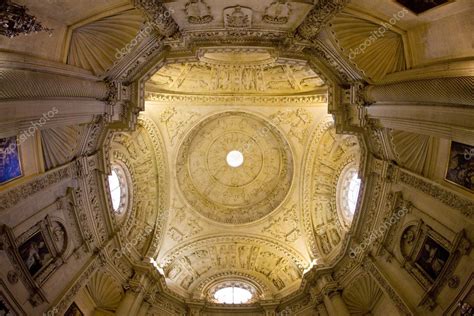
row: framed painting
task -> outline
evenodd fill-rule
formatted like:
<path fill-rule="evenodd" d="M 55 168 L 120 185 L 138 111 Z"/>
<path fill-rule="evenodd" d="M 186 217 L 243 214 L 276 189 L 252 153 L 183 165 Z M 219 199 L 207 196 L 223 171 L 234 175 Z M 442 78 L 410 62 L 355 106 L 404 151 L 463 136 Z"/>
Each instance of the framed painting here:
<path fill-rule="evenodd" d="M 412 12 L 417 15 L 424 13 L 430 10 L 449 3 L 454 2 L 454 0 L 395 0 L 395 1 L 408 9 Z"/>
<path fill-rule="evenodd" d="M 431 237 L 427 236 L 424 241 L 415 262 L 419 269 L 433 282 L 436 280 L 442 271 L 448 260 L 450 255 L 449 251 L 439 244 L 433 239 Z"/>
<path fill-rule="evenodd" d="M 452 141 L 451 143 L 450 154 L 447 168 L 445 178 L 448 181 L 472 192 L 474 192 L 474 146 L 469 145 Z"/>
<path fill-rule="evenodd" d="M 46 242 L 42 232 L 39 231 L 35 233 L 23 243 L 19 246 L 18 250 L 22 260 L 26 267 L 32 277 L 36 276 L 37 274 L 53 260 L 53 255 Z"/>
<path fill-rule="evenodd" d="M 24 311 L 23 311 L 18 303 L 11 294 L 3 281 L 4 280 L 0 280 L 0 315 L 11 316 L 21 315 L 25 315 Z"/>
<path fill-rule="evenodd" d="M 64 315 L 65 316 L 84 316 L 84 315 L 75 302 L 73 302 L 66 311 Z"/>
<path fill-rule="evenodd" d="M 0 138 L 0 185 L 20 177 L 22 176 L 22 172 L 20 154 L 18 146 L 17 137 L 13 135 L 12 137 Z"/>

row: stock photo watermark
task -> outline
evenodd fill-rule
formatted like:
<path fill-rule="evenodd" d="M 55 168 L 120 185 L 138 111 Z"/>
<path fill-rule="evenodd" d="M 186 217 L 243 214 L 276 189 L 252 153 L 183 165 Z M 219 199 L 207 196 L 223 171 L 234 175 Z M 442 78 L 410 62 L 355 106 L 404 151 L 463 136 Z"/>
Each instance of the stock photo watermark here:
<path fill-rule="evenodd" d="M 16 152 L 18 146 L 25 142 L 28 138 L 35 135 L 36 131 L 40 129 L 43 126 L 56 115 L 59 111 L 55 106 L 49 111 L 43 114 L 39 120 L 30 122 L 31 126 L 27 129 L 21 131 L 17 138 L 18 143 L 11 143 L 5 150 L 5 154 L 10 154 Z"/>
<path fill-rule="evenodd" d="M 242 154 L 249 151 L 252 147 L 252 143 L 255 137 L 256 138 L 260 137 L 264 137 L 272 130 L 277 130 L 277 128 L 273 125 L 269 124 L 265 124 L 265 126 L 259 129 L 250 139 L 250 140 L 245 143 L 239 150 Z M 277 123 L 282 120 L 282 115 L 283 115 L 292 111 L 294 109 L 286 109 L 285 111 L 279 112 L 278 113 L 272 120 L 273 123 Z"/>
<path fill-rule="evenodd" d="M 147 226 L 142 232 L 130 240 L 125 243 L 119 250 L 119 248 L 115 248 L 111 251 L 114 252 L 113 258 L 117 260 L 121 258 L 125 253 L 126 252 L 131 253 L 131 250 L 150 235 L 152 233 L 153 229 L 151 226 Z"/>
<path fill-rule="evenodd" d="M 393 214 L 389 218 L 384 221 L 382 225 L 370 233 L 370 235 L 363 240 L 360 244 L 355 247 L 350 249 L 349 256 L 352 259 L 356 258 L 359 253 L 361 253 L 367 249 L 369 249 L 372 244 L 378 239 L 384 236 L 387 230 L 393 225 L 399 222 L 400 218 L 404 216 L 408 212 L 408 208 L 404 207 Z"/>
<path fill-rule="evenodd" d="M 357 55 L 365 53 L 366 49 L 379 39 L 385 36 L 385 32 L 390 29 L 399 21 L 404 18 L 405 14 L 410 12 L 405 8 L 392 15 L 392 18 L 389 19 L 389 24 L 383 21 L 382 24 L 378 29 L 371 32 L 369 37 L 362 43 L 358 45 L 358 47 L 354 49 L 350 49 L 349 55 L 349 59 L 354 59 Z"/>
<path fill-rule="evenodd" d="M 116 48 L 116 52 L 114 56 L 116 59 L 115 64 L 131 52 L 133 48 L 137 46 L 142 40 L 151 34 L 153 30 L 155 25 L 156 25 L 162 21 L 170 18 L 172 13 L 175 11 L 171 8 L 166 10 L 162 13 L 155 17 L 155 21 L 151 22 L 147 22 L 145 25 L 135 37 L 121 49 Z"/>
<path fill-rule="evenodd" d="M 464 154 L 465 161 L 466 160 L 471 160 L 474 155 L 474 148 L 469 149 L 471 150 L 465 149 Z"/>

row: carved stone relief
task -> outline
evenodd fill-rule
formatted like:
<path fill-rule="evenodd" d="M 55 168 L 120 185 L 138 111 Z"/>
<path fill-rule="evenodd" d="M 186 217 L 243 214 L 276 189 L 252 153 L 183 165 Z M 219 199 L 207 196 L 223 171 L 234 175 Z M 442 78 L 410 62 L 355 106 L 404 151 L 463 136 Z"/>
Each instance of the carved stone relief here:
<path fill-rule="evenodd" d="M 271 242 L 264 242 L 258 239 L 235 236 L 229 236 L 201 240 L 187 245 L 170 252 L 161 262 L 168 280 L 171 284 L 175 284 L 183 289 L 192 291 L 198 284 L 202 284 L 199 290 L 203 290 L 203 284 L 207 284 L 210 277 L 214 278 L 217 273 L 235 271 L 230 274 L 246 273 L 260 280 L 264 279 L 265 283 L 271 285 L 273 293 L 295 284 L 301 277 L 301 262 L 297 255 Z M 200 296 L 203 293 L 195 293 Z"/>
<path fill-rule="evenodd" d="M 304 63 L 297 64 L 280 62 L 276 63 L 274 59 L 264 53 L 254 54 L 254 62 L 242 61 L 244 54 L 230 53 L 221 53 L 219 54 L 206 54 L 202 57 L 200 62 L 174 63 L 164 65 L 151 79 L 147 84 L 147 90 L 151 92 L 174 92 L 200 94 L 225 94 L 230 93 L 253 94 L 301 94 L 319 90 L 324 87 L 324 83 L 314 71 Z"/>
<path fill-rule="evenodd" d="M 283 214 L 277 217 L 271 219 L 268 225 L 263 228 L 262 233 L 270 233 L 273 237 L 277 238 L 286 242 L 293 242 L 299 238 L 301 234 L 299 221 L 298 214 L 297 204 L 293 204 L 285 210 Z"/>
<path fill-rule="evenodd" d="M 252 9 L 246 7 L 242 7 L 238 4 L 237 6 L 225 8 L 223 12 L 224 16 L 224 24 L 226 28 L 246 28 L 251 27 L 252 21 Z"/>
<path fill-rule="evenodd" d="M 291 11 L 291 7 L 290 3 L 286 0 L 276 0 L 269 5 L 265 10 L 265 12 L 262 18 L 264 23 L 275 24 L 285 24 L 288 22 Z"/>
<path fill-rule="evenodd" d="M 337 214 L 336 205 L 336 191 L 338 179 L 344 167 L 357 158 L 359 151 L 359 147 L 357 139 L 351 136 L 341 136 L 336 134 L 332 119 L 328 117 L 322 120 L 311 136 L 310 141 L 310 147 L 305 158 L 303 200 L 303 220 L 306 236 L 315 257 L 318 254 L 329 255 L 341 243 L 343 232 L 343 223 L 341 223 Z"/>
<path fill-rule="evenodd" d="M 280 132 L 258 117 L 242 112 L 224 112 L 210 117 L 202 122 L 189 134 L 179 150 L 177 164 L 177 178 L 182 193 L 188 202 L 196 211 L 213 220 L 226 223 L 247 223 L 260 218 L 274 210 L 283 200 L 287 195 L 293 176 L 293 170 L 292 155 L 288 145 Z M 244 158 L 243 164 L 235 169 L 226 162 L 226 155 L 232 151 L 240 151 Z"/>
<path fill-rule="evenodd" d="M 185 206 L 179 205 L 177 201 L 174 201 L 171 211 L 170 217 L 171 219 L 168 230 L 167 235 L 176 242 L 180 242 L 184 240 L 192 237 L 200 233 L 203 229 L 202 224 L 200 220 L 194 217 L 187 211 Z"/>
<path fill-rule="evenodd" d="M 309 132 L 309 128 L 313 122 L 313 118 L 310 112 L 303 108 L 299 108 L 294 110 L 280 111 L 270 116 L 270 119 L 276 124 L 285 129 L 290 137 L 294 138 L 302 145 L 306 139 Z"/>
<path fill-rule="evenodd" d="M 185 10 L 187 15 L 187 19 L 189 23 L 194 24 L 205 24 L 211 22 L 213 19 L 210 8 L 204 0 L 190 0 L 185 6 Z"/>
<path fill-rule="evenodd" d="M 167 131 L 170 142 L 173 147 L 180 139 L 181 139 L 185 132 L 185 127 L 186 127 L 194 123 L 199 118 L 200 114 L 190 111 L 178 110 L 174 107 L 169 107 L 162 112 L 160 118 L 160 122 L 166 126 Z"/>

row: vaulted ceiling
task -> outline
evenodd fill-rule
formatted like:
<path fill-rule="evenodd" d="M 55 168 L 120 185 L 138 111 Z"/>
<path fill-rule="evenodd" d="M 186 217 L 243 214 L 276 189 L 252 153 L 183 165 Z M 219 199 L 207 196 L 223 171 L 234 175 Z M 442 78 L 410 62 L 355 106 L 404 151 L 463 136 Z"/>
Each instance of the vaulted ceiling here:
<path fill-rule="evenodd" d="M 112 126 L 105 140 L 107 159 L 127 170 L 130 196 L 129 212 L 116 218 L 122 240 L 139 240 L 130 254 L 131 262 L 140 262 L 145 258 L 155 262 L 172 294 L 179 298 L 205 300 L 218 283 L 233 281 L 244 282 L 256 292 L 259 299 L 282 299 L 302 289 L 304 274 L 316 264 L 331 265 L 343 251 L 350 223 L 341 213 L 341 177 L 350 168 L 363 171 L 368 153 L 366 139 L 359 128 L 342 135 L 334 119 L 334 99 L 344 93 L 335 86 L 360 81 L 383 83 L 393 79 L 397 72 L 444 59 L 463 59 L 470 48 L 445 44 L 415 45 L 419 39 L 442 31 L 435 22 L 441 17 L 436 13 L 426 14 L 423 24 L 410 13 L 386 30 L 385 35 L 367 47 L 364 54 L 355 53 L 363 42 L 404 8 L 394 1 L 382 0 L 377 1 L 361 0 L 350 3 L 325 1 L 182 0 L 157 2 L 161 9 L 158 13 L 147 10 L 148 1 L 48 1 L 49 7 L 28 0 L 23 1 L 41 20 L 55 28 L 52 38 L 45 36 L 35 55 L 85 69 L 101 79 L 120 77 L 126 82 L 141 81 L 128 90 L 117 90 L 118 95 L 134 94 L 141 103 L 132 105 L 141 111 L 131 131 L 124 131 L 123 126 Z M 406 132 L 392 131 L 390 139 L 400 165 L 421 173 L 426 167 L 423 162 L 433 139 Z M 76 127 L 42 132 L 48 169 L 59 165 L 61 160 L 52 153 L 62 150 L 56 134 L 82 134 Z M 361 291 L 372 298 L 381 295 L 371 280 L 362 279 L 344 293 L 354 314 L 369 310 L 357 298 Z M 0 42 L 3 49 L 28 51 L 30 46 L 23 39 L 16 43 Z M 232 167 L 226 159 L 231 151 L 239 151 L 244 158 L 240 166 Z M 465 1 L 460 0 L 451 5 L 449 15 L 464 15 Z M 98 284 L 114 284 L 105 276 L 96 276 L 87 291 L 94 293 Z M 122 292 L 114 288 L 113 296 L 104 301 L 104 306 L 116 306 Z M 114 115 L 124 117 L 126 112 L 116 108 Z M 78 145 L 73 142 L 67 150 L 73 153 Z M 417 144 L 416 149 L 407 149 L 406 143 Z M 149 23 L 153 13 L 156 24 Z M 154 233 L 143 234 L 148 229 Z"/>

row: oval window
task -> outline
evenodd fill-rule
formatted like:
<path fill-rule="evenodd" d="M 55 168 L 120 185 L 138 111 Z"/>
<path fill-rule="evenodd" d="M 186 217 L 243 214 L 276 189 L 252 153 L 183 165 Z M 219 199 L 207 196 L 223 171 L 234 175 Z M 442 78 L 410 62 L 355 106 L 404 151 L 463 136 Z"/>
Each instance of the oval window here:
<path fill-rule="evenodd" d="M 214 293 L 214 297 L 218 303 L 227 304 L 242 304 L 246 303 L 251 300 L 253 295 L 249 290 L 238 287 L 226 287 L 218 290 Z"/>
<path fill-rule="evenodd" d="M 121 167 L 117 165 L 113 165 L 112 168 L 111 175 L 108 176 L 108 181 L 113 210 L 117 214 L 122 214 L 126 208 L 128 195 L 128 188 L 126 179 L 124 171 Z"/>

